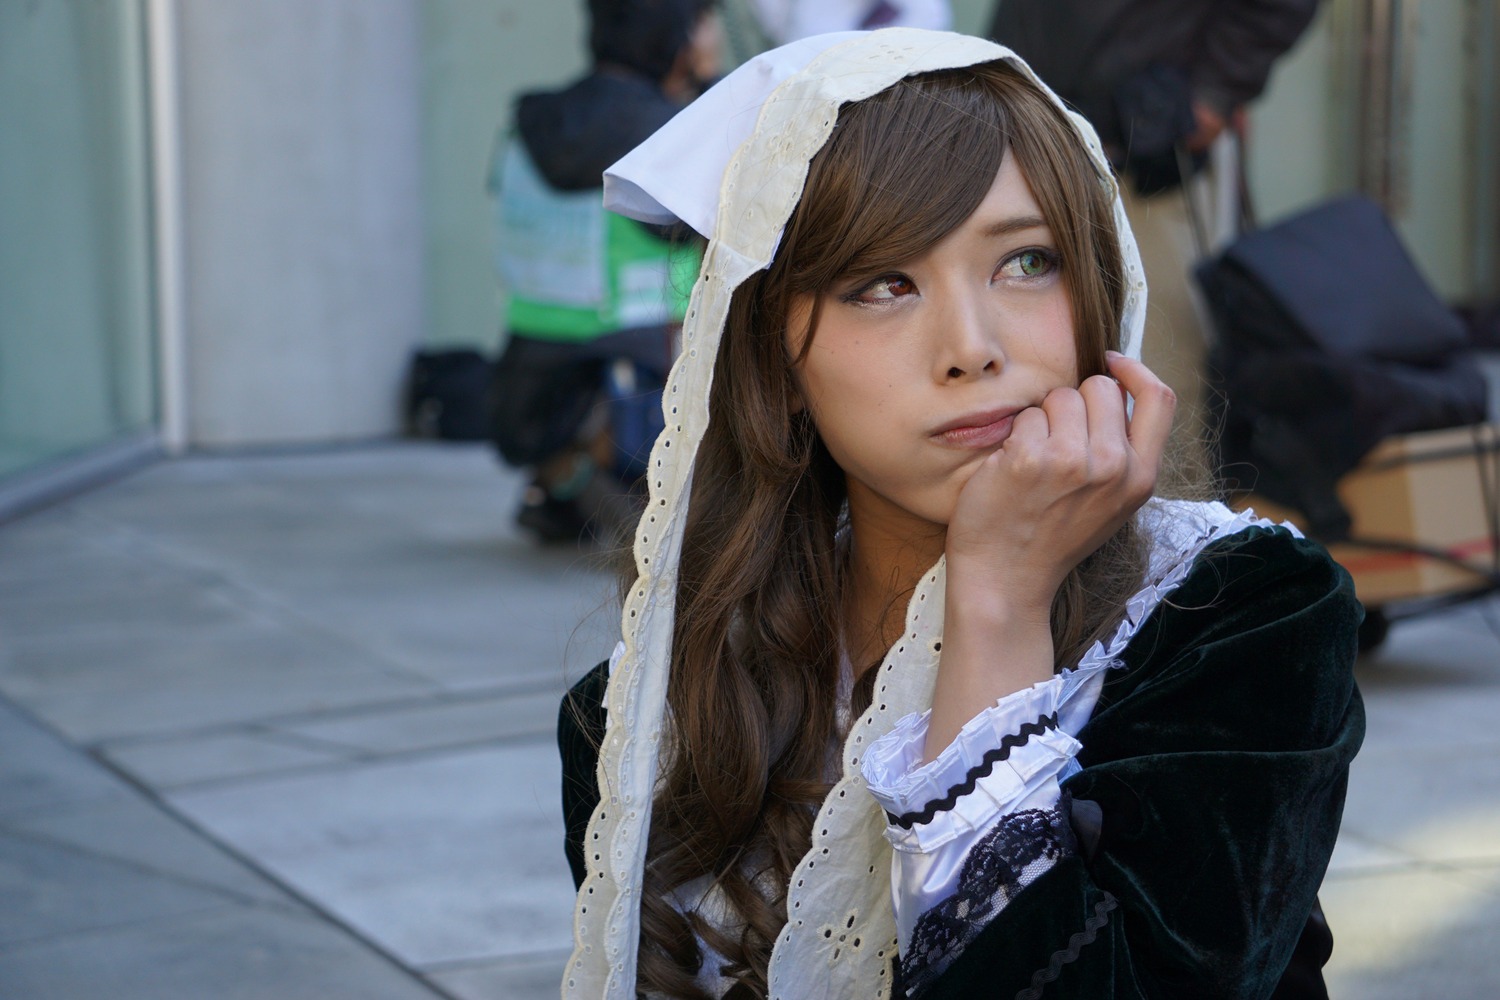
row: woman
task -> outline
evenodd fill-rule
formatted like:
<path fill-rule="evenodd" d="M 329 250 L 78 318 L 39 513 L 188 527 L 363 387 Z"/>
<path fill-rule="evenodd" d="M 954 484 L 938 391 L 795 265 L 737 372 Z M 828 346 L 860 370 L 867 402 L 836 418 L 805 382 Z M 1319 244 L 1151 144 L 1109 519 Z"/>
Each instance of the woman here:
<path fill-rule="evenodd" d="M 808 39 L 752 60 L 613 168 L 605 181 L 610 207 L 650 223 L 682 219 L 710 240 L 664 401 L 667 429 L 654 450 L 619 649 L 569 695 L 561 723 L 571 855 L 581 885 L 565 996 L 777 996 L 1271 996 L 1293 959 L 1335 838 L 1348 766 L 1364 724 L 1350 674 L 1359 611 L 1346 575 L 1295 532 L 1213 504 L 1150 500 L 1173 409 L 1171 393 L 1136 360 L 1146 289 L 1112 181 L 1094 138 L 1004 48 L 958 35 L 899 30 Z"/>

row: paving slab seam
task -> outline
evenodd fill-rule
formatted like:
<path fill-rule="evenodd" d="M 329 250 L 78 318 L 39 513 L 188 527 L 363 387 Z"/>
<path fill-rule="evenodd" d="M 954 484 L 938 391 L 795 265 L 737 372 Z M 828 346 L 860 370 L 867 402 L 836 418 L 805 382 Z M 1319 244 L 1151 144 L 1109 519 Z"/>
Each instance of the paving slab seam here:
<path fill-rule="evenodd" d="M 518 734 L 455 742 L 439 746 L 401 749 L 387 752 L 364 751 L 345 760 L 303 764 L 236 775 L 162 784 L 158 787 L 132 776 L 130 780 L 142 787 L 152 788 L 161 793 L 193 793 L 279 781 L 288 778 L 355 770 L 370 766 L 426 760 L 498 747 L 513 747 L 536 743 L 551 743 L 556 735 L 549 731 L 544 733 Z M 121 775 L 134 774 L 105 756 L 91 754 L 93 758 Z"/>
<path fill-rule="evenodd" d="M 58 931 L 0 943 L 0 956 L 39 947 L 44 947 L 60 941 L 78 939 L 93 935 L 113 934 L 125 929 L 138 928 L 190 919 L 200 919 L 206 916 L 245 909 L 241 905 L 225 903 L 221 905 L 174 911 L 166 914 L 94 924 L 90 926 Z"/>
<path fill-rule="evenodd" d="M 374 668 L 390 677 L 437 688 L 440 683 L 382 655 L 379 650 L 358 642 L 343 632 L 329 629 L 318 621 L 303 614 L 293 605 L 281 599 L 265 588 L 180 546 L 169 543 L 143 530 L 89 511 L 77 510 L 80 519 L 116 529 L 146 550 L 141 555 L 155 558 L 165 565 L 206 574 L 233 592 L 252 598 L 241 607 L 248 612 L 270 612 L 276 624 L 314 636 L 362 655 Z"/>
<path fill-rule="evenodd" d="M 156 732 L 113 736 L 83 744 L 86 749 L 111 748 L 126 748 L 185 740 L 241 734 L 249 727 L 268 727 L 330 721 L 355 720 L 406 711 L 412 711 L 491 700 L 500 701 L 508 698 L 555 692 L 559 702 L 569 686 L 564 678 L 556 682 L 537 680 L 519 683 L 513 687 L 490 687 L 460 691 L 441 691 L 421 695 L 375 700 L 321 709 L 260 716 L 253 719 L 177 729 L 165 734 Z"/>
<path fill-rule="evenodd" d="M 81 744 L 84 750 L 93 755 L 170 746 L 177 744 L 232 737 L 251 738 L 298 748 L 343 755 L 349 757 L 365 752 L 362 747 L 274 727 L 285 717 L 267 716 L 259 719 L 218 724 L 205 727 L 194 727 L 163 733 L 159 732 L 109 737 Z M 321 721 L 325 716 L 314 712 L 305 722 Z"/>
<path fill-rule="evenodd" d="M 1438 869 L 1457 874 L 1493 874 L 1500 875 L 1500 854 L 1491 856 L 1468 859 L 1448 859 L 1434 863 Z"/>
<path fill-rule="evenodd" d="M 501 968 L 556 961 L 562 969 L 572 954 L 572 949 L 543 949 L 545 950 L 508 953 L 504 955 L 449 960 L 422 964 L 418 967 L 425 975 L 438 975 L 478 968 Z"/>
<path fill-rule="evenodd" d="M 201 838 L 210 843 L 306 908 L 309 915 L 339 930 L 392 968 L 418 985 L 433 992 L 442 1000 L 465 1000 L 439 984 L 432 981 L 404 962 L 394 953 L 290 882 L 259 863 L 257 859 L 224 840 L 186 814 L 177 809 L 154 789 L 105 759 L 94 757 L 97 762 Z"/>
<path fill-rule="evenodd" d="M 247 726 L 246 733 L 264 741 L 294 748 L 320 752 L 341 754 L 353 759 L 366 752 L 364 748 L 355 744 L 342 742 L 293 730 L 274 728 L 274 725 L 257 720 Z"/>
<path fill-rule="evenodd" d="M 73 796 L 66 796 L 14 808 L 0 807 L 0 826 L 22 819 L 30 819 L 43 810 L 71 808 L 86 806 L 90 804 L 107 802 L 111 796 L 111 792 L 100 792 Z"/>
<path fill-rule="evenodd" d="M 94 862 L 213 895 L 225 897 L 227 903 L 258 908 L 300 913 L 305 911 L 271 900 L 266 900 L 217 883 L 196 878 L 116 855 L 104 853 L 44 834 L 0 822 L 0 835 L 45 847 L 56 852 L 89 859 Z M 179 821 L 178 815 L 168 813 L 174 821 Z"/>
<path fill-rule="evenodd" d="M 1387 875 L 1409 873 L 1449 873 L 1443 863 L 1418 859 L 1350 866 L 1328 871 L 1324 877 L 1324 882 L 1337 881 L 1349 881 L 1380 878 Z"/>

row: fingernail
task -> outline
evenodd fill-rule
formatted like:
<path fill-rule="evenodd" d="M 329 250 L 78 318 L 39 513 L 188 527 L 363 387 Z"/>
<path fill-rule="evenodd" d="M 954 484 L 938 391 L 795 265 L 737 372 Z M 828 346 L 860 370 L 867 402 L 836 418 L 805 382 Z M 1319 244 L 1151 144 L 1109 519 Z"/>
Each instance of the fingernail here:
<path fill-rule="evenodd" d="M 1105 355 L 1107 359 L 1115 359 L 1122 358 L 1123 354 L 1113 350 L 1106 350 Z"/>

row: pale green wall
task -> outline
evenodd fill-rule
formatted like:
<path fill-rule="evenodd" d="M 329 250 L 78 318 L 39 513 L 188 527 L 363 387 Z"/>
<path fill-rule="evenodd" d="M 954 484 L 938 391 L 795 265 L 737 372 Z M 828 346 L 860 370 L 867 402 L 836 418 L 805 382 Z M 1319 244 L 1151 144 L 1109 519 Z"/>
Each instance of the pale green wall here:
<path fill-rule="evenodd" d="M 954 0 L 952 6 L 954 21 L 954 30 L 964 33 L 981 35 L 987 32 L 992 13 L 995 6 L 995 0 Z"/>
<path fill-rule="evenodd" d="M 1454 302 L 1472 298 L 1474 280 L 1469 264 L 1475 188 L 1474 105 L 1466 93 L 1466 4 L 1450 2 L 1417 4 L 1413 54 L 1405 197 L 1396 206 L 1398 226 L 1425 275 L 1441 296 Z"/>
<path fill-rule="evenodd" d="M 1469 89 L 1469 63 L 1477 45 L 1497 43 L 1495 38 L 1470 38 L 1468 2 L 1408 4 L 1409 82 L 1404 109 L 1395 120 L 1397 169 L 1391 210 L 1394 223 L 1425 277 L 1441 297 L 1453 302 L 1468 302 L 1485 292 L 1471 262 L 1479 227 L 1496 225 L 1497 220 L 1479 217 L 1475 195 L 1484 178 L 1478 176 L 1478 114 L 1495 114 L 1494 94 L 1484 106 Z M 1277 65 L 1265 95 L 1252 109 L 1248 176 L 1262 223 L 1268 223 L 1334 195 L 1356 190 L 1356 130 L 1361 109 L 1354 81 L 1353 0 L 1332 0 L 1322 6 L 1317 21 L 1292 52 Z"/>
<path fill-rule="evenodd" d="M 1247 141 L 1248 179 L 1257 212 L 1262 222 L 1267 224 L 1352 186 L 1352 175 L 1346 176 L 1353 125 L 1341 111 L 1330 7 L 1323 5 L 1313 25 L 1292 50 L 1276 64 L 1263 97 L 1251 107 Z"/>
<path fill-rule="evenodd" d="M 499 344 L 499 291 L 491 263 L 489 209 L 484 184 L 491 145 L 497 128 L 508 119 L 512 102 L 522 90 L 559 84 L 581 73 L 587 64 L 582 0 L 428 0 L 423 6 L 424 59 L 423 82 L 424 199 L 426 212 L 425 260 L 427 273 L 426 338 L 429 344 L 470 344 L 491 350 Z"/>
<path fill-rule="evenodd" d="M 424 5 L 424 192 L 427 217 L 425 255 L 428 278 L 426 338 L 432 344 L 468 343 L 490 349 L 499 345 L 499 291 L 490 262 L 489 208 L 483 186 L 492 139 L 517 93 L 527 88 L 558 84 L 580 73 L 586 65 L 582 0 L 540 3 L 517 0 L 428 0 Z M 1349 67 L 1335 31 L 1339 13 L 1355 0 L 1326 0 L 1312 28 L 1273 72 L 1267 93 L 1253 109 L 1248 177 L 1263 221 L 1273 220 L 1353 187 L 1354 93 L 1341 76 Z M 1414 83 L 1410 198 L 1396 221 L 1420 265 L 1442 295 L 1461 299 L 1473 286 L 1462 258 L 1471 244 L 1472 212 L 1465 192 L 1473 190 L 1473 152 L 1461 140 L 1469 126 L 1463 97 L 1463 3 L 1420 4 Z M 986 29 L 995 0 L 954 0 L 954 28 L 976 34 Z"/>
<path fill-rule="evenodd" d="M 142 39 L 137 4 L 66 1 L 50 3 L 0 3 L 0 478 L 151 430 L 154 418 Z"/>

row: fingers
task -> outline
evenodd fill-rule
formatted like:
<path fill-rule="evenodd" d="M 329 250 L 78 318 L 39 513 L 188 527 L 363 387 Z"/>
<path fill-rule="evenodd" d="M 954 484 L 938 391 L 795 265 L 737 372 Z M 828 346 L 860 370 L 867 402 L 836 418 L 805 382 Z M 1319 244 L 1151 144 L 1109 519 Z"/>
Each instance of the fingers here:
<path fill-rule="evenodd" d="M 1043 400 L 1039 409 L 1044 411 L 1048 419 L 1049 446 L 1061 455 L 1082 454 L 1088 445 L 1089 427 L 1084 397 L 1077 391 L 1067 387 L 1052 389 Z"/>
<path fill-rule="evenodd" d="M 1086 380 L 1077 390 L 1067 387 L 1052 389 L 1037 408 L 1047 415 L 1048 434 L 1045 443 L 1045 464 L 1067 482 L 1079 487 L 1115 482 L 1124 476 L 1132 463 L 1126 429 L 1125 410 L 1117 384 L 1106 376 L 1095 376 Z"/>
<path fill-rule="evenodd" d="M 1115 352 L 1106 352 L 1106 364 L 1110 373 L 1135 400 L 1135 407 L 1129 424 L 1128 439 L 1132 450 L 1153 469 L 1158 468 L 1170 433 L 1177 400 L 1173 391 L 1142 363 Z"/>
<path fill-rule="evenodd" d="M 1127 428 L 1124 388 L 1109 376 L 1097 375 L 1085 380 L 1079 388 L 1087 409 L 1089 439 L 1093 444 L 1122 449 L 1126 446 Z"/>

